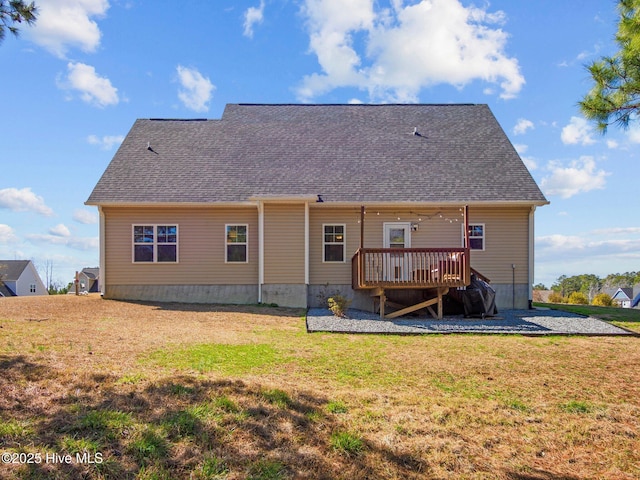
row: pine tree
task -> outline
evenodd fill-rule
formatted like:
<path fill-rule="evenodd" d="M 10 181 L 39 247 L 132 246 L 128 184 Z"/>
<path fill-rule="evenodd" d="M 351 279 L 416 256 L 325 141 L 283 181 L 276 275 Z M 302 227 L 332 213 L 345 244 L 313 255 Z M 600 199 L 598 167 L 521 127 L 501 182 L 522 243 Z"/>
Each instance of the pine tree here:
<path fill-rule="evenodd" d="M 613 124 L 626 129 L 631 121 L 636 121 L 640 112 L 640 0 L 619 0 L 618 8 L 620 15 L 616 39 L 620 49 L 616 54 L 610 57 L 602 57 L 599 61 L 595 61 L 587 67 L 594 82 L 593 88 L 579 103 L 580 109 L 586 118 L 596 122 L 599 130 L 604 134 L 609 125 Z"/>
<path fill-rule="evenodd" d="M 32 25 L 36 22 L 37 8 L 34 2 L 28 4 L 22 0 L 0 0 L 0 43 L 4 40 L 7 30 L 15 36 L 19 35 L 19 25 L 23 23 L 28 25 Z"/>

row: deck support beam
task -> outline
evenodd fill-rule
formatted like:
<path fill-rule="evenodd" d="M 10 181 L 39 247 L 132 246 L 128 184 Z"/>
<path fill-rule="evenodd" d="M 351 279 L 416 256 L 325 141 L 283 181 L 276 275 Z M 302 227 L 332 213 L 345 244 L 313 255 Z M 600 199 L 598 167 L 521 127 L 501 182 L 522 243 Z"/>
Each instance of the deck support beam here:
<path fill-rule="evenodd" d="M 442 320 L 443 316 L 443 298 L 449 291 L 449 287 L 441 287 L 437 288 L 436 296 L 430 299 L 411 306 L 406 307 L 389 314 L 385 314 L 385 307 L 387 300 L 384 289 L 379 287 L 371 290 L 371 297 L 379 297 L 379 311 L 381 320 L 388 319 L 392 319 L 421 309 L 426 308 L 435 319 Z M 431 307 L 437 304 L 437 312 Z"/>
<path fill-rule="evenodd" d="M 443 319 L 443 296 L 447 294 L 449 290 L 449 287 L 442 287 L 437 289 L 437 296 L 428 300 L 402 309 L 389 314 L 383 317 L 381 312 L 381 318 L 392 319 L 427 307 L 433 317 L 439 320 Z M 432 310 L 431 306 L 437 304 L 437 314 Z"/>

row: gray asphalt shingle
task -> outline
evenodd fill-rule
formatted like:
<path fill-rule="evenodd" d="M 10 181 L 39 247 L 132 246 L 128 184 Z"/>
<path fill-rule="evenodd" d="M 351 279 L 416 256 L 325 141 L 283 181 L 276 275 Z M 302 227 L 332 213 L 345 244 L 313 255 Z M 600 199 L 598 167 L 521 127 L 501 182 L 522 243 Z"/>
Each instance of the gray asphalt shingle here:
<path fill-rule="evenodd" d="M 227 105 L 221 120 L 137 120 L 87 201 L 91 204 L 125 203 L 242 202 L 257 196 L 296 196 L 321 194 L 325 202 L 431 202 L 435 203 L 524 202 L 543 204 L 546 200 L 487 105 L 235 105 Z"/>

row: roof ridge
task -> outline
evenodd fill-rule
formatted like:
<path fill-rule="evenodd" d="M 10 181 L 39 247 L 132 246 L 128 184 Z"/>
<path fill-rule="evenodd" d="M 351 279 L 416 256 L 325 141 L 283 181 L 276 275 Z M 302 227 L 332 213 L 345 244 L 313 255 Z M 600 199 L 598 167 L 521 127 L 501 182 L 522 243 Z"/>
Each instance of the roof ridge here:
<path fill-rule="evenodd" d="M 193 122 L 210 121 L 210 119 L 204 118 L 195 118 L 191 119 L 179 118 L 150 118 L 146 120 L 155 121 L 166 121 L 187 122 Z"/>
<path fill-rule="evenodd" d="M 488 104 L 476 103 L 383 103 L 364 103 L 360 104 L 340 103 L 238 103 L 228 105 L 247 106 L 298 106 L 302 107 L 313 106 L 338 106 L 361 107 L 375 107 L 398 106 L 405 106 L 409 107 L 414 106 L 482 106 Z"/>

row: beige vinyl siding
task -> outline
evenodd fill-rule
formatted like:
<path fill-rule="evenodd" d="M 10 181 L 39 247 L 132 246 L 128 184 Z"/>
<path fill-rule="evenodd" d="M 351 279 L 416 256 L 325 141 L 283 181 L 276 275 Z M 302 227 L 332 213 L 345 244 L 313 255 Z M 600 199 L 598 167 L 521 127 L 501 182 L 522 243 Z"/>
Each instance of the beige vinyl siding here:
<path fill-rule="evenodd" d="M 411 210 L 407 209 L 383 209 L 369 208 L 365 216 L 365 232 L 364 247 L 369 248 L 382 248 L 384 244 L 384 223 L 392 223 L 403 222 L 417 224 L 417 230 L 411 232 L 411 248 L 440 248 L 461 247 L 460 226 L 463 221 L 461 213 L 457 208 L 437 209 L 429 208 Z"/>
<path fill-rule="evenodd" d="M 106 250 L 105 254 L 106 272 L 105 285 L 241 285 L 258 283 L 258 219 L 257 208 L 247 207 L 229 208 L 146 208 L 104 207 Z M 149 224 L 178 225 L 178 263 L 133 263 L 132 258 L 132 225 L 151 225 Z M 225 263 L 225 224 L 247 224 L 249 228 L 248 263 Z"/>
<path fill-rule="evenodd" d="M 529 280 L 528 274 L 529 258 L 528 246 L 529 236 L 529 208 L 485 208 L 471 207 L 469 213 L 470 223 L 481 223 L 485 225 L 485 251 L 472 250 L 470 254 L 471 258 L 471 266 L 489 278 L 493 284 L 511 284 L 513 277 L 512 265 L 516 264 L 515 275 L 515 284 L 527 284 Z"/>
<path fill-rule="evenodd" d="M 310 240 L 309 244 L 310 256 L 309 262 L 310 266 L 310 284 L 323 284 L 346 285 L 351 284 L 351 258 L 359 246 L 360 237 L 359 210 L 344 208 L 320 208 L 311 206 L 310 211 Z M 323 238 L 324 234 L 323 225 L 345 225 L 345 262 L 323 262 Z"/>
<path fill-rule="evenodd" d="M 485 251 L 471 250 L 471 265 L 480 272 L 490 278 L 493 283 L 512 284 L 512 264 L 516 265 L 516 283 L 528 284 L 528 271 L 529 207 L 469 207 L 469 222 L 485 224 Z M 360 244 L 360 208 L 337 208 L 326 205 L 312 205 L 310 211 L 310 284 L 351 284 L 351 257 Z M 382 248 L 384 240 L 383 224 L 387 222 L 408 222 L 416 225 L 418 229 L 411 232 L 411 246 L 415 248 L 446 248 L 462 246 L 464 217 L 458 207 L 449 208 L 393 209 L 368 207 L 365 214 L 364 248 Z M 322 262 L 322 224 L 346 224 L 346 264 L 328 264 Z"/>
<path fill-rule="evenodd" d="M 264 284 L 305 284 L 305 204 L 264 204 Z"/>

